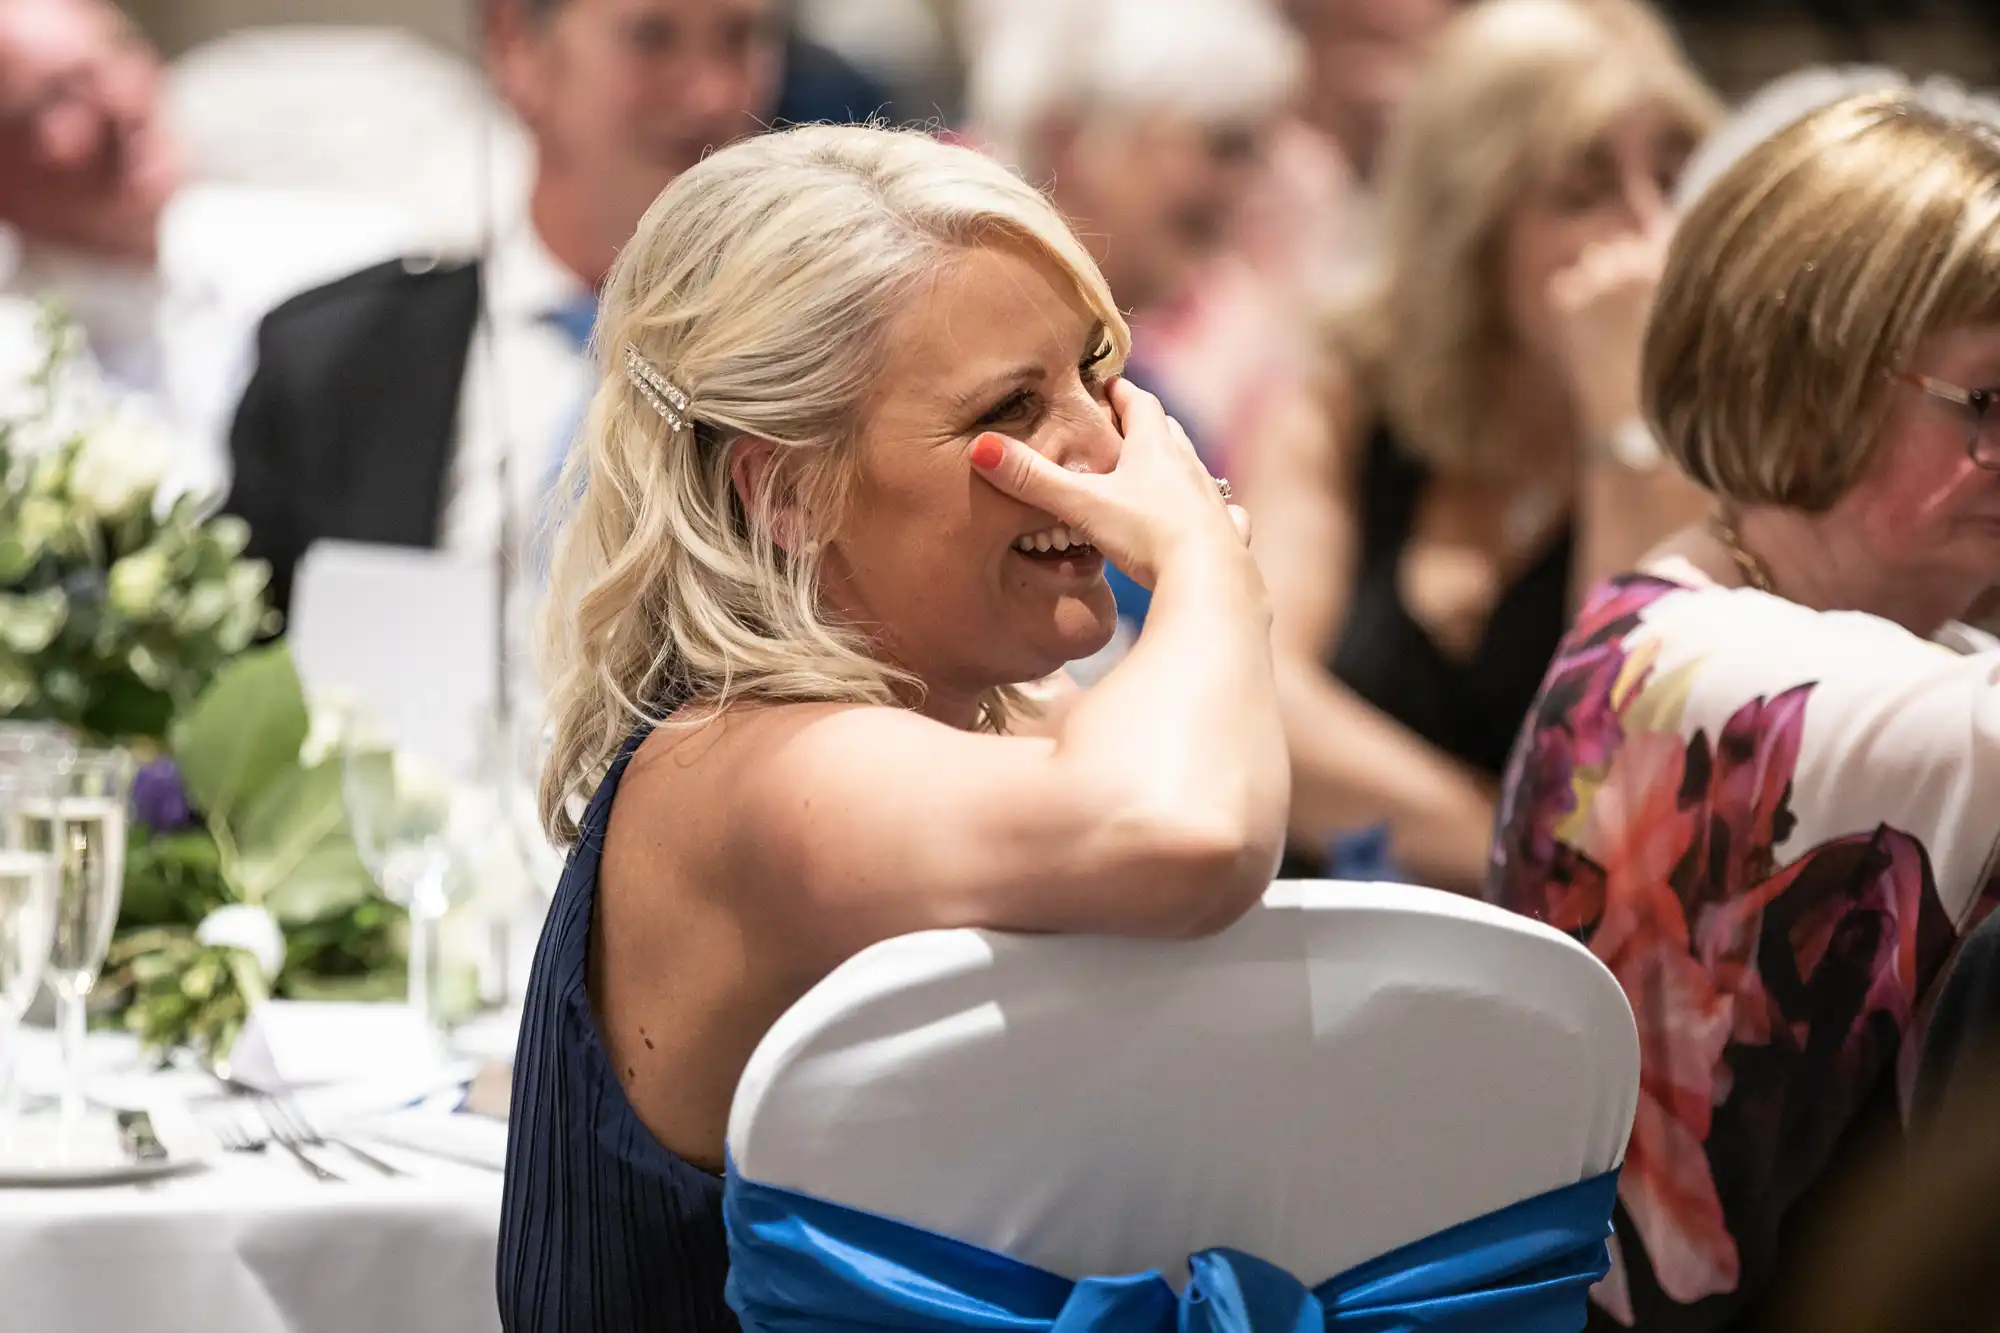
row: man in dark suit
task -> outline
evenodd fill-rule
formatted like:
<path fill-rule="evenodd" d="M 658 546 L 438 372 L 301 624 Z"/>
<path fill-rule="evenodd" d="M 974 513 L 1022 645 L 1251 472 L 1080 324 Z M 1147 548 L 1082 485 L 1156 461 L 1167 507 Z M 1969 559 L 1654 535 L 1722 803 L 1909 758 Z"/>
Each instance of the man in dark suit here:
<path fill-rule="evenodd" d="M 270 314 L 259 331 L 257 368 L 239 408 L 231 439 L 234 480 L 227 508 L 250 523 L 252 555 L 271 561 L 276 604 L 288 608 L 296 563 L 315 540 L 335 539 L 492 554 L 505 534 L 528 531 L 588 395 L 592 373 L 584 354 L 598 288 L 615 255 L 660 190 L 709 150 L 758 129 L 776 104 L 785 39 L 775 0 L 488 0 L 486 55 L 494 83 L 531 132 L 538 158 L 524 217 L 499 219 L 492 246 L 476 260 L 411 259 L 371 268 L 295 298 Z"/>

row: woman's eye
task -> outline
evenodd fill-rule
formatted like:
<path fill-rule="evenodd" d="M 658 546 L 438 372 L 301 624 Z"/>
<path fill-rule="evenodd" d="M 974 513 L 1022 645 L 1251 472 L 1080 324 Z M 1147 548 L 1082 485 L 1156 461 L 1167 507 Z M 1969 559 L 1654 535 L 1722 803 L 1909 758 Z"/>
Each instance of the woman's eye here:
<path fill-rule="evenodd" d="M 1079 364 L 1079 370 L 1084 381 L 1088 384 L 1097 385 L 1110 378 L 1111 363 L 1115 353 L 1115 346 L 1107 340 L 1104 344 L 1085 356 Z"/>
<path fill-rule="evenodd" d="M 1010 395 L 979 418 L 975 425 L 982 427 L 989 427 L 1007 421 L 1018 420 L 1032 404 L 1032 395 L 1022 389 Z"/>

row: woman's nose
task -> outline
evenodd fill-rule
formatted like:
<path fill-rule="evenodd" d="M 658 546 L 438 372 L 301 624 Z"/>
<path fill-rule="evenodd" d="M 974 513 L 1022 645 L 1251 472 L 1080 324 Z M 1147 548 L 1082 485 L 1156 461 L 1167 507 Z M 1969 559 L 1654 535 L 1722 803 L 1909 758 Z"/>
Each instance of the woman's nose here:
<path fill-rule="evenodd" d="M 1050 432 L 1047 456 L 1059 465 L 1073 471 L 1100 474 L 1116 469 L 1123 442 L 1108 404 L 1093 395 L 1061 415 Z"/>
<path fill-rule="evenodd" d="M 1672 204 L 1661 185 L 1650 173 L 1634 173 L 1627 178 L 1623 192 L 1624 210 L 1634 230 L 1649 235 L 1669 225 L 1672 218 Z"/>

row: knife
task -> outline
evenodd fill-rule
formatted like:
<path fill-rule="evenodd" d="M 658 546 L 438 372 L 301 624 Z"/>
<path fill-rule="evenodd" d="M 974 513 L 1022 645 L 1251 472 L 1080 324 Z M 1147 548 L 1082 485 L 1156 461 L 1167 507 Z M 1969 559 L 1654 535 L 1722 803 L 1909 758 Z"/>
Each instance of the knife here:
<path fill-rule="evenodd" d="M 115 1115 L 122 1145 L 128 1157 L 136 1163 L 148 1164 L 164 1160 L 170 1155 L 155 1133 L 149 1114 L 142 1110 L 121 1110 Z"/>

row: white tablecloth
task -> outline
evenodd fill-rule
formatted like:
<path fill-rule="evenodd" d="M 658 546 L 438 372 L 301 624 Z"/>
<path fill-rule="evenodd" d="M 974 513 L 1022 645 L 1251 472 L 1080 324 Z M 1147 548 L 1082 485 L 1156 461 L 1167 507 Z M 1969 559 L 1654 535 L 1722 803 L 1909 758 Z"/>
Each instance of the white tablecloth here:
<path fill-rule="evenodd" d="M 333 1148 L 318 1155 L 348 1180 L 322 1184 L 275 1144 L 261 1153 L 221 1154 L 193 1173 L 137 1185 L 55 1189 L 0 1189 L 0 1328 L 12 1333 L 460 1333 L 490 1333 L 498 1327 L 493 1285 L 501 1180 L 499 1173 L 369 1143 L 370 1150 L 411 1172 L 409 1178 L 387 1179 Z"/>

